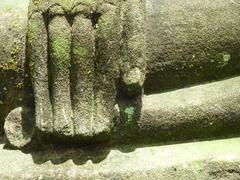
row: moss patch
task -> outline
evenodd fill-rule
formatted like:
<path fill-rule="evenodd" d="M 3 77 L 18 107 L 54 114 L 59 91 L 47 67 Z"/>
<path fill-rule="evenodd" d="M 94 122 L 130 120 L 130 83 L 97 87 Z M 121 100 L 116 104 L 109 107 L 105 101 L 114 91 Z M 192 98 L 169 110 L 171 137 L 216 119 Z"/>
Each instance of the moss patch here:
<path fill-rule="evenodd" d="M 222 64 L 223 67 L 227 65 L 231 59 L 231 54 L 227 52 L 223 52 L 222 55 L 223 59 Z"/>
<path fill-rule="evenodd" d="M 12 70 L 17 71 L 18 66 L 17 61 L 18 55 L 19 57 L 19 51 L 20 51 L 18 47 L 14 47 L 11 52 L 10 55 L 9 59 L 7 61 L 3 61 L 3 59 L 0 63 L 0 71 L 5 71 Z"/>
<path fill-rule="evenodd" d="M 78 48 L 74 48 L 73 51 L 74 54 L 79 57 L 84 57 L 88 54 L 88 50 L 84 48 L 80 47 L 76 47 Z"/>
<path fill-rule="evenodd" d="M 58 63 L 57 67 L 60 69 L 65 68 L 70 66 L 69 57 L 68 57 L 69 55 L 68 50 L 70 46 L 69 44 L 69 40 L 67 39 L 63 36 L 59 36 L 58 38 L 53 40 L 51 45 L 52 51 L 52 57 L 53 57 L 58 60 L 57 65 Z"/>
<path fill-rule="evenodd" d="M 130 121 L 134 120 L 133 119 L 134 114 L 135 110 L 135 108 L 130 106 L 130 107 L 125 108 L 124 112 L 127 116 L 127 120 Z"/>

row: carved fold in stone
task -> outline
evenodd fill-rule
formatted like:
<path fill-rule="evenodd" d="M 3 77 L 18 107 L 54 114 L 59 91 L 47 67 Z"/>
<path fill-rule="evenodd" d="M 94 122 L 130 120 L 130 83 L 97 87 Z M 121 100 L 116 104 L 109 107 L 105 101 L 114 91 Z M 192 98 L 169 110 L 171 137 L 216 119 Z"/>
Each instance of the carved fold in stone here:
<path fill-rule="evenodd" d="M 95 63 L 95 73 L 96 71 L 95 80 L 95 109 L 96 115 L 95 120 L 94 133 L 97 134 L 105 133 L 109 133 L 111 126 L 111 121 L 113 118 L 113 109 L 116 103 L 116 80 L 118 76 L 118 67 L 120 44 L 120 30 L 119 21 L 116 16 L 116 10 L 114 6 L 110 6 L 109 10 L 99 18 L 98 24 L 96 32 L 96 55 L 97 57 Z"/>
<path fill-rule="evenodd" d="M 54 124 L 54 132 L 59 135 L 70 136 L 74 136 L 73 127 L 73 123 L 72 119 L 73 115 L 71 102 L 70 85 L 70 64 L 71 54 L 70 56 L 71 50 L 71 28 L 65 16 L 55 16 L 49 23 L 48 30 L 49 28 L 49 49 L 50 53 L 51 75 L 51 92 L 52 98 L 51 96 L 53 106 Z"/>
<path fill-rule="evenodd" d="M 37 130 L 61 138 L 67 137 L 74 138 L 78 140 L 89 140 L 89 137 L 99 140 L 104 140 L 110 137 L 112 126 L 112 121 L 115 115 L 114 110 L 117 94 L 117 82 L 119 79 L 119 66 L 124 64 L 123 79 L 127 87 L 132 91 L 134 85 L 141 91 L 145 75 L 145 60 L 144 35 L 143 26 L 144 22 L 142 9 L 142 1 L 135 0 L 136 5 L 129 1 L 119 2 L 97 1 L 93 6 L 83 5 L 80 0 L 78 5 L 65 8 L 66 4 L 49 2 L 43 9 L 30 15 L 28 31 L 29 59 L 35 64 L 34 78 L 34 88 L 36 109 L 35 113 Z M 120 62 L 122 53 L 126 54 Z M 123 17 L 120 17 L 121 12 Z"/>
<path fill-rule="evenodd" d="M 47 31 L 42 14 L 40 13 L 34 13 L 30 18 L 28 24 L 28 49 L 30 61 L 34 62 L 34 83 L 35 105 L 35 109 L 36 127 L 40 130 L 47 133 L 53 133 L 53 120 L 52 107 L 50 99 L 49 89 L 48 76 L 48 44 Z"/>
<path fill-rule="evenodd" d="M 72 27 L 72 60 L 71 77 L 72 83 L 71 87 L 72 93 L 72 101 L 74 116 L 74 125 L 75 135 L 86 136 L 92 136 L 93 132 L 94 120 L 94 91 L 93 87 L 95 70 L 94 68 L 95 52 L 95 42 L 94 31 L 91 20 L 87 18 L 82 15 L 77 15 L 74 19 Z"/>
<path fill-rule="evenodd" d="M 43 19 L 38 21 L 42 23 L 42 28 L 49 39 L 45 38 L 45 42 L 40 44 L 33 44 L 33 49 L 38 49 L 43 46 L 42 50 L 44 57 L 39 62 L 39 57 L 33 59 L 37 70 L 44 66 L 45 83 L 51 82 L 49 84 L 40 83 L 45 89 L 46 94 L 36 95 L 38 97 L 43 99 L 48 96 L 48 103 L 53 106 L 48 109 L 51 113 L 51 118 L 48 118 L 49 124 L 45 123 L 47 127 L 51 126 L 52 131 L 48 131 L 60 136 L 74 136 L 83 137 L 104 136 L 110 133 L 113 116 L 113 110 L 116 103 L 116 81 L 118 74 L 118 67 L 120 43 L 121 36 L 120 31 L 120 23 L 116 15 L 116 8 L 110 4 L 106 5 L 103 12 L 90 12 L 89 8 L 82 5 L 77 6 L 73 10 L 72 15 L 66 15 L 60 6 L 54 6 L 45 13 L 47 22 L 45 24 Z M 43 131 L 40 114 L 42 106 L 40 101 L 36 101 L 36 105 L 40 110 L 36 111 L 36 116 L 39 116 L 39 129 Z M 38 92 L 37 86 L 40 82 L 38 73 L 35 73 L 35 91 Z M 31 19 L 35 24 L 37 20 Z M 30 52 L 31 57 L 33 52 Z"/>

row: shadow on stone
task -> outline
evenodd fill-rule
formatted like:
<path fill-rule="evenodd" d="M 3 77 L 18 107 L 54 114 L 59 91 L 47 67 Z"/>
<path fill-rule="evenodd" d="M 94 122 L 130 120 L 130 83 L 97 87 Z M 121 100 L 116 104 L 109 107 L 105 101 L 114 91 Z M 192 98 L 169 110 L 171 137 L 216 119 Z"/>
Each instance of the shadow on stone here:
<path fill-rule="evenodd" d="M 150 146 L 148 145 L 142 145 L 124 144 L 118 145 L 120 144 L 114 144 L 117 142 L 110 141 L 110 142 L 103 144 L 105 143 L 97 144 L 86 144 L 82 145 L 78 144 L 71 145 L 73 144 L 67 145 L 68 144 L 61 145 L 57 144 L 37 145 L 32 144 L 32 145 L 24 147 L 21 151 L 26 154 L 30 154 L 32 157 L 34 163 L 37 164 L 43 164 L 49 161 L 54 164 L 61 164 L 66 162 L 67 161 L 72 160 L 74 164 L 78 165 L 82 165 L 89 161 L 90 161 L 94 164 L 97 164 L 105 160 L 108 156 L 111 151 L 116 150 L 121 151 L 119 152 L 127 153 L 135 151 L 136 148 L 146 146 Z M 6 145 L 5 144 L 4 149 L 14 149 L 14 147 L 11 147 Z"/>
<path fill-rule="evenodd" d="M 0 144 L 4 144 L 5 142 L 3 137 L 0 137 Z"/>
<path fill-rule="evenodd" d="M 86 148 L 70 148 L 60 147 L 62 148 L 52 146 L 47 149 L 42 151 L 36 151 L 30 152 L 31 155 L 34 162 L 34 163 L 38 164 L 42 164 L 48 161 L 51 161 L 51 163 L 56 164 L 61 164 L 69 160 L 72 160 L 76 165 L 80 165 L 84 164 L 88 161 L 92 161 L 95 164 L 100 162 L 107 158 L 108 155 L 110 151 L 111 150 L 103 148 L 98 147 Z M 27 152 L 22 151 L 25 153 Z"/>
<path fill-rule="evenodd" d="M 42 147 L 25 148 L 20 151 L 25 154 L 30 154 L 34 163 L 38 165 L 44 164 L 49 161 L 53 164 L 58 165 L 62 164 L 68 161 L 72 161 L 76 165 L 83 165 L 88 162 L 92 162 L 94 164 L 98 164 L 109 158 L 110 153 L 116 151 L 127 154 L 133 152 L 137 149 L 148 147 L 152 147 L 169 146 L 179 144 L 179 145 L 184 144 L 195 142 L 212 141 L 217 140 L 212 138 L 213 139 L 204 139 L 194 140 L 187 142 L 186 141 L 182 142 L 172 142 L 170 141 L 166 143 L 158 143 L 146 144 L 148 143 L 136 144 L 131 143 L 123 144 L 115 144 L 111 143 L 103 145 L 104 144 L 98 145 L 72 146 L 56 145 L 49 145 Z M 11 147 L 6 145 L 5 144 L 4 149 L 11 150 L 15 150 Z M 230 136 L 228 137 L 222 137 L 222 139 L 229 139 L 235 136 Z M 32 150 L 35 148 L 36 150 Z"/>
<path fill-rule="evenodd" d="M 73 147 L 68 147 L 50 146 L 46 149 L 38 151 L 22 150 L 23 153 L 27 154 L 31 154 L 34 163 L 37 164 L 43 164 L 49 161 L 54 164 L 61 164 L 66 162 L 67 161 L 72 160 L 74 164 L 78 165 L 82 165 L 89 161 L 90 161 L 94 164 L 97 164 L 103 161 L 108 157 L 109 153 L 113 150 L 118 150 L 125 153 L 132 152 L 135 150 L 135 146 L 134 148 L 129 146 L 115 147 L 104 147 L 100 146 L 82 147 L 83 148 L 77 147 L 79 148 Z"/>

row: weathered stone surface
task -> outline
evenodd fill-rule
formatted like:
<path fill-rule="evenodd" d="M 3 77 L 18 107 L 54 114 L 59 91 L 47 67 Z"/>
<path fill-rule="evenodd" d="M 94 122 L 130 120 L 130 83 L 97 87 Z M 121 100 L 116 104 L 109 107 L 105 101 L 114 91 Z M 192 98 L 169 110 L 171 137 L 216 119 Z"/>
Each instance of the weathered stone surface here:
<path fill-rule="evenodd" d="M 0 11 L 5 15 L 0 18 L 2 24 L 0 38 L 0 76 L 4 81 L 0 83 L 1 113 L 0 118 L 5 116 L 11 110 L 5 121 L 5 130 L 8 141 L 14 146 L 20 148 L 29 142 L 33 133 L 32 112 L 24 114 L 26 110 L 32 111 L 34 107 L 31 92 L 32 85 L 27 76 L 31 75 L 35 90 L 36 120 L 37 129 L 51 136 L 40 136 L 39 131 L 35 134 L 39 139 L 44 150 L 33 144 L 38 151 L 25 148 L 21 151 L 4 149 L 2 140 L 0 140 L 0 177 L 4 179 L 196 179 L 240 179 L 240 138 L 214 141 L 162 146 L 151 142 L 188 140 L 238 134 L 240 126 L 240 101 L 239 77 L 165 93 L 141 97 L 146 65 L 144 60 L 148 59 L 148 73 L 145 85 L 145 93 L 149 94 L 181 87 L 195 83 L 199 83 L 239 74 L 239 26 L 240 10 L 239 1 L 225 0 L 202 1 L 198 0 L 146 0 L 146 22 L 144 18 L 141 0 L 124 1 L 122 12 L 116 15 L 115 3 L 120 1 L 109 0 L 104 4 L 100 1 L 71 0 L 67 1 L 57 0 L 31 1 L 35 3 L 45 2 L 38 6 L 30 5 L 27 50 L 25 43 L 27 11 L 27 1 L 4 1 L 0 2 Z M 117 89 L 119 93 L 120 117 L 115 118 L 112 140 L 112 144 L 99 146 L 80 146 L 78 137 L 73 142 L 68 139 L 61 140 L 58 146 L 44 146 L 42 137 L 49 143 L 55 135 L 68 137 L 80 136 L 92 136 L 106 133 L 109 138 Z M 21 10 L 5 8 L 4 4 L 9 4 L 11 8 L 17 2 L 23 6 Z M 10 24 L 19 17 L 20 30 Z M 57 2 L 65 8 L 54 6 L 45 12 L 47 5 L 52 5 Z M 120 64 L 117 51 L 120 47 L 122 51 Z M 78 145 L 78 147 L 64 147 L 65 143 Z M 46 22 L 46 12 L 51 16 L 50 21 Z M 74 9 L 72 5 L 76 2 L 82 4 Z M 89 10 L 94 10 L 93 17 L 89 18 Z M 117 26 L 121 17 L 122 27 Z M 121 84 L 116 83 L 118 78 L 122 80 Z M 25 49 L 29 55 L 25 60 Z M 128 139 L 135 143 L 126 144 Z M 123 46 L 119 46 L 119 41 L 123 41 Z M 95 7 L 96 2 L 101 2 L 99 6 Z M 82 93 L 82 87 L 87 91 Z M 143 144 L 136 145 L 137 141 Z M 90 7 L 86 11 L 85 6 Z M 147 47 L 147 57 L 145 51 Z"/>
<path fill-rule="evenodd" d="M 172 1 L 161 1 L 147 0 L 146 5 L 147 25 L 146 23 L 147 37 L 147 59 L 148 73 L 145 85 L 145 92 L 150 93 L 173 89 L 194 83 L 199 83 L 208 80 L 213 80 L 231 75 L 238 74 L 239 70 L 238 56 L 239 38 L 239 6 L 237 1 L 223 0 L 207 1 L 203 3 L 199 0 L 192 1 L 188 0 L 180 1 L 176 0 Z M 1 39 L 7 37 L 2 42 L 10 41 L 11 37 L 24 44 L 20 48 L 23 57 L 16 59 L 24 63 L 25 39 L 27 12 L 26 12 L 28 1 L 3 1 L 0 8 L 4 9 L 2 4 L 6 3 L 10 3 L 12 7 L 18 6 L 17 4 L 23 5 L 24 9 L 20 14 L 14 10 L 10 16 L 14 17 L 18 15 L 23 21 L 17 21 L 20 23 L 22 39 L 11 31 L 5 31 L 10 26 L 6 23 L 2 23 L 3 32 L 9 32 L 6 36 L 1 35 Z M 22 98 L 18 98 L 22 93 L 18 89 L 11 91 L 14 86 L 10 83 L 8 74 L 4 71 L 2 78 L 6 80 L 5 84 L 0 85 L 4 95 L 3 96 L 2 116 L 5 117 L 10 110 L 14 109 L 14 107 L 21 103 Z M 238 126 L 231 127 L 238 122 L 234 120 L 234 123 L 225 123 L 222 127 L 220 120 L 219 120 L 214 131 L 209 132 L 215 134 L 220 134 L 224 125 L 224 133 L 228 126 L 229 130 L 238 128 Z M 156 134 L 157 138 L 161 135 L 166 136 L 166 131 L 161 131 L 164 127 L 159 117 L 154 117 L 153 124 L 157 126 Z M 141 124 L 140 128 L 147 132 L 153 125 L 148 125 L 149 121 L 144 121 L 143 115 L 142 118 L 138 123 L 134 122 L 137 128 L 132 128 L 134 132 L 139 130 L 139 124 Z M 228 109 L 224 114 L 219 109 L 218 113 L 225 115 L 227 119 L 235 119 L 238 115 L 233 115 L 229 118 L 232 111 L 229 104 Z M 5 53 L 1 51 L 0 56 L 4 63 L 11 55 L 11 50 L 8 49 Z M 126 73 L 125 80 L 126 84 L 133 82 L 133 87 L 141 84 L 141 80 L 135 82 L 134 79 L 129 78 Z M 187 118 L 191 125 L 187 125 L 181 121 L 176 121 L 184 127 L 189 127 L 200 122 Z M 194 132 L 196 136 L 208 134 L 205 128 L 199 128 L 200 133 Z M 206 108 L 205 116 L 212 113 L 217 109 Z M 130 71 L 138 80 L 142 78 L 137 74 L 138 70 Z M 11 23 L 16 19 L 4 18 L 0 21 Z M 21 65 L 20 70 L 20 74 L 25 70 Z M 183 137 L 191 135 L 186 131 Z M 4 49 L 5 45 L 1 45 L 0 51 Z M 131 106 L 126 112 L 132 112 Z M 18 76 L 22 82 L 23 76 Z M 182 132 L 175 129 L 176 133 Z M 166 96 L 163 94 L 158 96 L 161 97 Z M 173 121 L 167 120 L 167 124 Z M 159 105 L 158 108 L 164 108 Z M 29 92 L 27 96 L 31 96 Z M 202 114 L 204 110 L 200 110 Z M 171 127 L 175 127 L 172 123 Z M 175 132 L 171 132 L 174 136 Z M 174 116 L 173 119 L 178 119 Z M 150 137 L 153 136 L 150 132 Z"/>
<path fill-rule="evenodd" d="M 50 64 L 46 64 L 46 68 L 47 67 L 51 66 L 50 70 L 46 69 L 45 70 L 51 78 L 51 82 L 50 86 L 44 87 L 50 89 L 51 96 L 52 100 L 53 120 L 52 122 L 53 126 L 53 131 L 60 136 L 73 136 L 74 132 L 73 124 L 72 119 L 73 114 L 71 104 L 70 80 L 71 54 L 71 29 L 68 23 L 66 18 L 63 16 L 57 16 L 49 22 L 48 28 L 49 34 L 48 33 L 49 39 L 49 47 L 46 47 L 46 53 L 50 53 Z M 34 62 L 38 62 L 38 57 L 34 57 Z M 35 74 L 34 78 L 40 76 L 40 74 Z M 40 47 L 35 46 L 31 48 L 38 49 Z M 49 61 L 46 56 L 45 62 Z M 35 79 L 35 84 L 39 84 L 38 83 Z M 36 104 L 36 106 L 40 106 L 40 104 Z M 39 64 L 40 67 L 44 64 Z M 40 112 L 36 112 L 36 115 Z M 47 79 L 50 79 L 48 76 Z"/>
<path fill-rule="evenodd" d="M 11 150 L 3 149 L 3 145 L 0 145 L 0 177 L 3 179 L 88 179 L 126 179 L 139 180 L 143 179 L 176 180 L 182 179 L 187 180 L 233 180 L 240 179 L 240 138 L 232 139 L 210 141 L 171 145 L 144 147 L 144 145 L 127 145 L 109 148 L 101 148 L 97 147 L 66 149 L 58 147 L 49 149 L 45 151 L 38 151 L 29 153 L 16 150 Z"/>
<path fill-rule="evenodd" d="M 18 148 L 21 148 L 30 143 L 31 139 L 33 135 L 34 127 L 33 128 L 34 123 L 33 119 L 30 119 L 33 117 L 29 117 L 29 112 L 26 111 L 26 107 L 24 110 L 22 107 L 20 107 L 11 111 L 6 118 L 4 126 L 5 134 L 10 144 L 10 145 L 14 146 Z"/>
<path fill-rule="evenodd" d="M 3 132 L 3 128 L 4 120 L 8 113 L 15 108 L 19 106 L 23 103 L 24 98 L 23 89 L 24 84 L 25 58 L 25 50 L 26 32 L 27 22 L 28 0 L 2 0 L 0 3 L 0 75 L 1 79 L 0 84 L 0 134 L 4 133 Z M 27 96 L 31 98 L 31 93 L 28 93 Z"/>
<path fill-rule="evenodd" d="M 114 143 L 122 143 L 128 140 L 136 142 L 160 142 L 181 140 L 179 141 L 218 137 L 233 135 L 238 135 L 240 127 L 240 107 L 239 103 L 240 95 L 240 91 L 239 87 L 240 81 L 240 77 L 233 78 L 217 82 L 201 85 L 165 93 L 161 94 L 144 96 L 141 103 L 137 100 L 123 103 L 119 103 L 121 116 L 114 121 L 114 125 L 112 139 Z"/>
<path fill-rule="evenodd" d="M 145 92 L 150 93 L 182 87 L 189 84 L 202 82 L 215 79 L 222 78 L 229 75 L 237 74 L 240 68 L 238 64 L 239 30 L 239 6 L 238 1 L 224 0 L 205 1 L 203 4 L 201 0 L 168 1 L 146 0 L 146 7 L 147 22 L 146 26 L 147 44 L 148 73 L 145 85 Z M 7 29 L 9 23 L 14 23 L 17 16 L 25 22 L 17 21 L 15 22 L 19 23 L 18 27 L 26 31 L 26 24 L 28 0 L 20 1 L 3 1 L 0 6 L 5 15 L 1 16 L 2 28 Z M 7 34 L 1 33 L 1 38 L 5 38 L 4 42 L 15 42 L 9 39 L 15 39 L 20 42 L 25 41 L 10 30 Z M 4 18 L 7 14 L 4 8 L 11 14 L 11 18 Z M 19 6 L 23 9 L 21 13 L 16 12 Z M 4 56 L 1 59 L 6 62 L 9 58 Z M 7 53 L 10 54 L 12 48 L 8 48 Z M 12 8 L 11 12 L 5 7 Z M 12 30 L 15 31 L 17 27 L 13 27 Z M 23 48 L 19 48 L 23 53 Z M 6 6 L 4 4 L 11 4 Z"/>
<path fill-rule="evenodd" d="M 124 91 L 124 93 L 130 97 L 138 95 L 142 93 L 142 88 L 145 80 L 146 70 L 146 37 L 145 30 L 146 32 L 145 11 L 145 1 L 133 0 L 128 0 L 123 3 L 122 11 L 123 17 L 121 18 L 122 22 L 122 28 L 121 41 L 123 42 L 122 46 L 121 57 L 120 56 L 121 62 L 121 70 L 123 86 L 120 91 Z"/>
<path fill-rule="evenodd" d="M 122 1 L 116 2 L 93 0 L 87 1 L 77 0 L 71 0 L 66 3 L 62 1 L 55 0 L 41 1 L 30 1 L 28 17 L 27 56 L 34 63 L 33 78 L 33 83 L 35 99 L 35 104 L 36 128 L 46 134 L 62 139 L 76 139 L 83 140 L 91 138 L 91 140 L 102 139 L 109 139 L 111 131 L 115 105 L 119 88 L 116 87 L 120 78 L 122 80 L 129 95 L 141 94 L 146 70 L 145 55 L 144 10 L 142 1 L 137 0 L 133 3 L 132 1 Z M 121 54 L 126 54 L 122 60 Z M 128 78 L 121 78 L 122 75 Z"/>
<path fill-rule="evenodd" d="M 146 5 L 147 25 L 146 23 L 147 44 L 148 74 L 145 87 L 147 93 L 158 92 L 163 90 L 181 87 L 193 83 L 197 83 L 224 77 L 227 75 L 237 74 L 239 69 L 238 63 L 239 31 L 239 6 L 238 1 L 224 0 L 208 0 L 203 3 L 199 0 L 169 1 L 147 0 Z M 10 4 L 9 8 L 13 9 L 11 12 L 11 19 L 2 18 L 2 28 L 8 29 L 6 22 L 14 22 L 16 14 L 21 19 L 27 20 L 27 12 L 28 0 L 18 1 L 5 1 L 1 2 L 1 9 L 4 9 L 5 4 Z M 15 38 L 19 41 L 25 41 L 18 36 L 16 36 L 10 31 L 7 36 L 1 34 L 1 38 L 11 36 Z M 19 5 L 24 11 L 19 14 L 15 11 Z M 19 27 L 26 30 L 26 23 L 20 23 Z M 9 37 L 3 42 L 9 42 Z M 4 60 L 9 58 L 4 57 Z M 7 50 L 8 53 L 12 51 Z"/>
<path fill-rule="evenodd" d="M 72 40 L 73 51 L 72 49 L 73 55 L 72 60 L 73 64 L 72 69 L 73 74 L 72 75 L 72 96 L 73 94 L 72 102 L 74 117 L 74 128 L 76 136 L 80 136 L 84 134 L 87 136 L 91 136 L 92 130 L 86 127 L 91 127 L 91 121 L 94 117 L 94 67 L 95 45 L 94 28 L 90 19 L 80 16 L 75 17 L 75 20 L 72 26 L 72 34 L 73 42 Z"/>
<path fill-rule="evenodd" d="M 223 78 L 230 75 L 239 74 L 240 70 L 239 56 L 240 36 L 240 2 L 236 0 L 161 0 L 146 0 L 147 30 L 147 60 L 148 72 L 145 84 L 145 93 L 159 92 L 176 88 L 180 88 L 193 83 L 201 83 L 201 82 Z"/>
<path fill-rule="evenodd" d="M 135 142 L 138 138 L 140 142 L 145 139 L 148 141 L 154 141 L 185 140 L 221 136 L 229 134 L 239 134 L 240 124 L 240 91 L 239 87 L 240 81 L 240 77 L 233 78 L 217 82 L 205 84 L 160 94 L 144 96 L 141 103 L 137 102 L 127 102 L 124 104 L 120 104 L 121 114 L 121 120 L 116 122 L 115 127 L 120 135 L 132 138 Z"/>

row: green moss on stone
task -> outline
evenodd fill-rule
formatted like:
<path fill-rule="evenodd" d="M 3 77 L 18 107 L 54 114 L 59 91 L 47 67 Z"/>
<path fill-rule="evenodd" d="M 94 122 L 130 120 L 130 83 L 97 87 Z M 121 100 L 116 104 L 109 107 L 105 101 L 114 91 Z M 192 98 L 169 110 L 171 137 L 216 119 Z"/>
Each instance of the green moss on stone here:
<path fill-rule="evenodd" d="M 17 83 L 16 87 L 20 89 L 22 89 L 24 85 L 23 82 L 18 82 L 20 83 Z"/>
<path fill-rule="evenodd" d="M 218 68 L 224 68 L 227 64 L 228 66 L 229 61 L 230 63 L 231 58 L 231 54 L 227 52 L 223 51 L 225 52 L 223 52 L 220 54 L 220 58 L 217 62 L 218 64 Z"/>
<path fill-rule="evenodd" d="M 228 63 L 231 59 L 231 54 L 227 52 L 223 52 L 223 56 L 222 54 L 223 58 L 223 66 L 227 65 Z"/>
<path fill-rule="evenodd" d="M 131 106 L 126 108 L 125 108 L 124 112 L 127 116 L 127 120 L 130 121 L 134 120 L 133 119 L 134 114 L 135 110 L 135 108 Z"/>
<path fill-rule="evenodd" d="M 17 61 L 19 55 L 19 51 L 20 51 L 18 47 L 14 47 L 11 52 L 10 55 L 9 59 L 7 61 L 3 61 L 3 59 L 0 63 L 0 71 L 5 71 L 12 70 L 17 71 L 18 66 Z"/>
<path fill-rule="evenodd" d="M 33 42 L 33 41 L 36 36 L 37 32 L 39 31 L 39 27 L 37 23 L 31 23 L 31 24 L 28 29 L 28 42 L 31 46 Z"/>
<path fill-rule="evenodd" d="M 68 59 L 69 53 L 68 51 L 69 47 L 69 43 L 68 38 L 67 40 L 64 36 L 60 36 L 52 42 L 52 55 L 59 61 L 57 62 L 58 66 L 57 67 L 61 69 L 64 68 L 68 67 L 70 66 L 69 57 Z"/>
<path fill-rule="evenodd" d="M 17 63 L 11 58 L 6 62 L 0 62 L 0 71 L 1 71 L 16 70 L 17 68 Z"/>
<path fill-rule="evenodd" d="M 88 54 L 88 50 L 84 48 L 80 47 L 75 48 L 73 49 L 73 53 L 79 57 L 84 57 Z"/>

